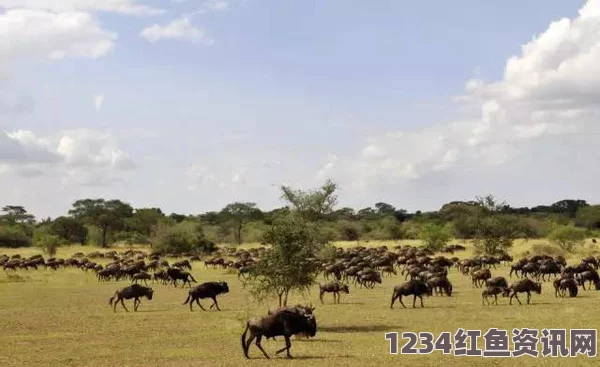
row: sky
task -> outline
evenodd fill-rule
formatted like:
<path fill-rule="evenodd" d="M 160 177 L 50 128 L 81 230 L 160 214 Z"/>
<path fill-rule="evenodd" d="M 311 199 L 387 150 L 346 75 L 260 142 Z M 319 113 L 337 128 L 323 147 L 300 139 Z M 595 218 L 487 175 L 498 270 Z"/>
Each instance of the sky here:
<path fill-rule="evenodd" d="M 217 210 L 234 201 L 254 202 L 266 210 L 282 206 L 279 185 L 305 189 L 317 187 L 330 178 L 339 185 L 339 205 L 359 209 L 383 201 L 410 211 L 439 209 L 444 203 L 491 194 L 515 207 L 549 204 L 569 197 L 599 204 L 600 60 L 600 1 L 527 0 L 429 2 L 378 0 L 281 1 L 277 0 L 0 0 L 0 205 L 22 205 L 39 218 L 65 214 L 75 200 L 83 198 L 119 198 L 136 207 L 160 207 L 164 211 L 191 214 Z"/>

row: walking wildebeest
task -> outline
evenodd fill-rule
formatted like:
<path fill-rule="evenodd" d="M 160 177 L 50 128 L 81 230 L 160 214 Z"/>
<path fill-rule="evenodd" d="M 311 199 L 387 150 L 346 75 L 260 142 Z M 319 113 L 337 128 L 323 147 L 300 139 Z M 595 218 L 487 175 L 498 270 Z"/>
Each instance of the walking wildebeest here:
<path fill-rule="evenodd" d="M 249 359 L 248 351 L 251 344 L 256 338 L 256 345 L 268 360 L 270 358 L 261 345 L 262 337 L 271 338 L 278 336 L 284 336 L 286 347 L 277 351 L 276 355 L 286 350 L 287 354 L 287 358 L 292 358 L 290 353 L 291 343 L 290 336 L 297 334 L 305 333 L 312 337 L 316 336 L 317 326 L 315 315 L 297 308 L 293 309 L 285 308 L 263 317 L 253 318 L 247 321 L 245 329 L 241 336 L 241 340 L 244 356 Z M 246 340 L 247 331 L 251 331 L 249 336 Z"/>
<path fill-rule="evenodd" d="M 484 301 L 486 301 L 489 306 L 490 304 L 488 297 L 493 295 L 495 299 L 494 304 L 498 305 L 497 295 L 502 293 L 504 297 L 508 296 L 509 289 L 506 287 L 492 285 L 488 285 L 487 288 L 482 291 L 482 305 L 484 305 Z"/>
<path fill-rule="evenodd" d="M 452 294 L 452 285 L 450 281 L 444 276 L 437 276 L 429 279 L 427 282 L 436 295 L 439 294 L 445 294 L 450 297 Z"/>
<path fill-rule="evenodd" d="M 500 277 L 495 277 L 487 279 L 485 283 L 487 287 L 497 287 L 508 288 L 508 284 L 507 280 L 503 277 L 499 276 Z"/>
<path fill-rule="evenodd" d="M 522 304 L 518 297 L 517 293 L 522 293 L 527 292 L 527 304 L 530 304 L 531 292 L 534 291 L 538 294 L 541 294 L 542 287 L 541 283 L 537 283 L 527 278 L 517 282 L 513 284 L 509 287 L 510 295 L 510 300 L 509 304 L 512 305 L 512 298 L 515 297 L 520 304 Z"/>
<path fill-rule="evenodd" d="M 225 294 L 229 292 L 229 288 L 227 283 L 223 281 L 218 282 L 209 282 L 203 283 L 197 286 L 190 290 L 187 298 L 183 305 L 187 304 L 189 302 L 190 307 L 190 311 L 192 311 L 192 307 L 194 300 L 200 308 L 204 311 L 206 311 L 200 303 L 199 301 L 200 299 L 211 298 L 213 301 L 213 305 L 209 306 L 211 310 L 214 306 L 220 311 L 217 301 L 216 296 L 220 294 Z"/>
<path fill-rule="evenodd" d="M 481 269 L 476 271 L 472 273 L 471 278 L 472 276 L 472 286 L 475 287 L 480 287 L 484 284 L 487 279 L 491 278 L 491 272 L 489 269 L 485 268 L 486 269 Z"/>
<path fill-rule="evenodd" d="M 172 264 L 173 267 L 180 268 L 186 268 L 189 270 L 193 269 L 191 267 L 191 266 L 190 262 L 187 260 L 181 260 L 183 261 L 179 261 Z"/>
<path fill-rule="evenodd" d="M 196 281 L 190 273 L 186 271 L 182 271 L 181 269 L 177 268 L 168 268 L 166 272 L 170 279 L 172 280 L 175 287 L 177 286 L 177 282 L 178 280 L 182 280 L 182 289 L 187 282 L 190 288 L 191 286 L 191 282 L 197 283 Z"/>
<path fill-rule="evenodd" d="M 559 295 L 563 298 L 567 289 L 570 297 L 576 297 L 578 293 L 578 285 L 576 280 L 572 278 L 557 278 L 553 283 L 555 290 L 555 297 Z"/>
<path fill-rule="evenodd" d="M 132 277 L 132 283 L 137 283 L 140 279 L 141 281 L 142 279 L 147 286 L 147 280 L 151 280 L 152 278 L 150 274 L 146 272 L 141 272 L 134 274 Z"/>
<path fill-rule="evenodd" d="M 134 311 L 136 312 L 141 302 L 140 298 L 145 296 L 148 300 L 152 300 L 153 294 L 152 288 L 145 287 L 137 284 L 134 284 L 127 287 L 117 290 L 113 296 L 109 299 L 109 303 L 112 307 L 114 299 L 114 305 L 113 309 L 116 313 L 116 305 L 120 302 L 123 308 L 128 312 L 129 312 L 124 303 L 125 298 L 127 300 L 134 298 Z"/>
<path fill-rule="evenodd" d="M 324 293 L 333 293 L 334 300 L 334 304 L 340 302 L 340 292 L 344 293 L 349 294 L 349 289 L 348 285 L 337 282 L 331 282 L 323 285 L 319 284 L 320 293 L 319 297 L 322 303 L 324 303 L 323 300 Z"/>
<path fill-rule="evenodd" d="M 406 308 L 402 300 L 402 297 L 412 295 L 414 296 L 413 301 L 413 308 L 415 308 L 416 298 L 419 297 L 422 307 L 424 307 L 422 295 L 431 295 L 432 291 L 430 287 L 427 283 L 420 280 L 415 279 L 407 282 L 401 285 L 396 286 L 393 291 L 390 308 L 392 308 L 397 298 L 404 308 Z"/>
<path fill-rule="evenodd" d="M 600 290 L 600 278 L 598 272 L 595 270 L 589 270 L 578 274 L 577 277 L 579 283 L 583 288 L 585 291 L 585 285 L 586 281 L 590 281 L 590 285 L 588 289 L 591 289 L 591 284 L 593 283 L 595 287 L 596 290 Z"/>

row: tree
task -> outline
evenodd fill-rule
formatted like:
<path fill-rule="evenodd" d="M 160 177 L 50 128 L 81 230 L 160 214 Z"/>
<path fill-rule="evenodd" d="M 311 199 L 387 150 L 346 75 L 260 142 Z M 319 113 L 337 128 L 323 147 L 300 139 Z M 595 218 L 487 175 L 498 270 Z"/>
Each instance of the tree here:
<path fill-rule="evenodd" d="M 577 200 L 565 199 L 567 200 L 562 200 L 555 203 L 550 206 L 550 207 L 553 212 L 568 216 L 570 218 L 574 218 L 577 212 L 580 208 L 584 208 L 590 205 L 584 200 Z"/>
<path fill-rule="evenodd" d="M 147 237 L 151 237 L 159 221 L 165 218 L 165 216 L 162 211 L 158 208 L 142 208 L 140 209 L 136 209 L 132 217 L 126 220 L 126 226 L 128 231 L 136 232 L 142 235 Z"/>
<path fill-rule="evenodd" d="M 475 218 L 475 231 L 474 235 L 476 248 L 481 252 L 493 255 L 506 250 L 512 246 L 514 239 L 518 237 L 519 231 L 519 227 L 518 218 L 514 216 L 503 214 L 503 210 L 507 205 L 503 202 L 499 202 L 491 195 L 484 197 L 477 197 L 478 209 Z"/>
<path fill-rule="evenodd" d="M 58 236 L 62 240 L 68 243 L 76 243 L 85 244 L 88 234 L 88 230 L 81 221 L 71 217 L 66 217 L 62 216 L 57 218 L 49 224 L 50 234 Z"/>
<path fill-rule="evenodd" d="M 73 205 L 73 208 L 69 212 L 74 218 L 82 221 L 87 224 L 97 227 L 101 235 L 101 246 L 105 248 L 108 244 L 108 237 L 111 232 L 121 230 L 124 226 L 126 218 L 131 218 L 133 214 L 133 209 L 130 205 L 119 200 L 111 200 L 107 201 L 103 199 L 84 199 L 76 201 Z"/>
<path fill-rule="evenodd" d="M 382 215 L 387 215 L 392 214 L 396 211 L 395 207 L 390 204 L 385 203 L 383 202 L 379 202 L 375 204 L 375 208 L 377 209 L 377 214 Z"/>
<path fill-rule="evenodd" d="M 444 226 L 432 223 L 428 223 L 421 228 L 421 239 L 424 243 L 426 248 L 430 249 L 434 251 L 439 251 L 450 241 L 451 237 L 449 230 Z"/>
<path fill-rule="evenodd" d="M 293 189 L 288 186 L 281 186 L 282 194 L 282 198 L 292 206 L 296 213 L 300 215 L 305 220 L 313 222 L 323 218 L 326 215 L 330 214 L 337 203 L 337 197 L 334 192 L 337 190 L 337 185 L 328 179 L 325 184 L 318 189 L 307 191 Z"/>
<path fill-rule="evenodd" d="M 557 245 L 565 251 L 572 252 L 576 246 L 580 246 L 584 243 L 586 235 L 585 230 L 577 228 L 571 225 L 566 226 L 560 225 L 554 228 L 548 237 L 550 242 Z"/>
<path fill-rule="evenodd" d="M 3 222 L 9 225 L 22 224 L 26 223 L 31 224 L 35 222 L 35 217 L 27 212 L 27 210 L 22 206 L 9 205 L 2 208 L 2 213 L 5 214 L 0 215 L 0 222 Z"/>
<path fill-rule="evenodd" d="M 228 205 L 222 209 L 220 215 L 233 224 L 235 240 L 238 245 L 242 243 L 242 230 L 245 223 L 254 218 L 258 218 L 262 214 L 260 210 L 256 208 L 256 203 L 248 203 L 236 202 Z"/>
<path fill-rule="evenodd" d="M 584 226 L 590 229 L 600 229 L 600 205 L 593 205 L 595 206 L 581 207 L 578 211 L 576 215 L 576 219 L 575 221 L 577 225 Z"/>
<path fill-rule="evenodd" d="M 34 246 L 41 248 L 47 255 L 51 257 L 55 256 L 59 247 L 63 245 L 63 240 L 57 236 L 45 232 L 45 231 L 36 232 L 34 236 Z"/>
<path fill-rule="evenodd" d="M 251 285 L 251 292 L 259 301 L 274 296 L 278 297 L 280 307 L 287 305 L 288 295 L 293 290 L 302 292 L 307 291 L 314 283 L 319 272 L 319 262 L 315 261 L 319 254 L 325 247 L 315 239 L 314 229 L 300 217 L 288 217 L 277 221 L 264 235 L 264 243 L 271 245 L 271 247 L 252 269 L 247 284 Z"/>
<path fill-rule="evenodd" d="M 152 241 L 153 248 L 157 251 L 164 254 L 169 253 L 179 254 L 184 253 L 213 253 L 216 249 L 216 245 L 207 239 L 205 235 L 202 227 L 199 223 L 187 220 L 180 223 L 170 226 L 160 222 Z"/>

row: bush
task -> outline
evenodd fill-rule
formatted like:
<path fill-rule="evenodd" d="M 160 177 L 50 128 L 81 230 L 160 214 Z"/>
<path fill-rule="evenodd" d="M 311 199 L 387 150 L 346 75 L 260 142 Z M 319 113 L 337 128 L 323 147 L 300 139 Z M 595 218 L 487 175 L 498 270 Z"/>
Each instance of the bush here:
<path fill-rule="evenodd" d="M 211 253 L 217 250 L 216 244 L 206 239 L 202 228 L 199 224 L 188 221 L 184 221 L 173 226 L 168 226 L 161 223 L 157 228 L 156 233 L 151 242 L 155 250 L 161 253 Z"/>
<path fill-rule="evenodd" d="M 358 229 L 356 227 L 348 225 L 344 225 L 340 230 L 340 232 L 341 240 L 348 241 L 358 241 L 360 238 L 360 233 Z"/>
<path fill-rule="evenodd" d="M 451 238 L 450 232 L 447 227 L 441 225 L 431 224 L 427 224 L 421 228 L 421 233 L 420 238 L 424 243 L 426 248 L 430 249 L 434 251 L 439 251 L 448 243 Z"/>
<path fill-rule="evenodd" d="M 586 234 L 585 230 L 577 228 L 573 226 L 563 226 L 561 225 L 554 228 L 548 237 L 551 242 L 567 252 L 572 252 L 576 246 L 580 246 L 584 243 Z"/>
<path fill-rule="evenodd" d="M 45 253 L 51 257 L 55 256 L 58 248 L 63 245 L 63 240 L 58 236 L 42 232 L 37 232 L 34 236 L 34 245 L 42 249 Z"/>
<path fill-rule="evenodd" d="M 16 248 L 19 247 L 27 247 L 31 246 L 31 238 L 28 234 L 26 230 L 20 226 L 16 225 L 14 226 L 0 226 L 0 247 Z"/>

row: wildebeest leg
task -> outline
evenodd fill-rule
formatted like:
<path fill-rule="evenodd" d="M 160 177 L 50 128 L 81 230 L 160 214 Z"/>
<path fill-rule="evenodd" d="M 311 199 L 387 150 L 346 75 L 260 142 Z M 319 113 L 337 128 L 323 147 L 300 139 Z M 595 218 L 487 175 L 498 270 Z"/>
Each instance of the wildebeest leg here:
<path fill-rule="evenodd" d="M 116 308 L 119 301 L 118 297 L 117 300 L 115 300 L 113 309 L 116 314 Z"/>
<path fill-rule="evenodd" d="M 141 301 L 140 299 L 136 297 L 134 300 L 134 312 L 137 312 L 137 310 Z"/>
<path fill-rule="evenodd" d="M 531 295 L 530 291 L 527 291 L 527 304 L 530 304 Z"/>
<path fill-rule="evenodd" d="M 482 305 L 485 305 L 485 300 L 487 300 L 487 297 L 484 295 L 482 295 Z"/>
<path fill-rule="evenodd" d="M 284 335 L 286 346 L 286 347 L 281 349 L 276 352 L 276 354 L 278 354 L 285 350 L 287 351 L 287 358 L 291 359 L 293 358 L 290 353 L 291 344 L 290 337 L 288 334 Z"/>
<path fill-rule="evenodd" d="M 323 299 L 324 293 L 321 289 L 319 297 L 322 304 L 324 303 Z"/>
<path fill-rule="evenodd" d="M 403 304 L 402 297 L 403 297 L 400 293 L 398 300 L 399 298 L 399 301 L 402 305 L 405 309 L 406 307 L 404 303 Z"/>
<path fill-rule="evenodd" d="M 415 303 L 416 305 L 416 300 L 417 296 L 415 295 L 413 295 L 413 308 L 416 308 Z"/>
<path fill-rule="evenodd" d="M 199 307 L 204 311 L 206 311 L 205 309 L 200 303 L 198 298 L 195 299 L 195 300 Z"/>
<path fill-rule="evenodd" d="M 517 293 L 515 291 L 514 296 L 516 298 L 520 305 L 522 305 L 522 303 L 518 297 Z"/>
<path fill-rule="evenodd" d="M 420 294 L 418 297 L 419 297 L 420 301 L 422 307 L 424 307 L 423 302 L 423 298 Z"/>
<path fill-rule="evenodd" d="M 124 299 L 122 298 L 121 297 L 120 302 L 122 306 L 126 311 L 127 312 L 129 312 L 124 303 Z"/>
<path fill-rule="evenodd" d="M 258 335 L 256 338 L 256 345 L 261 351 L 267 359 L 271 359 L 270 358 L 266 352 L 263 348 L 261 344 L 262 335 Z"/>
<path fill-rule="evenodd" d="M 495 305 L 498 305 L 498 301 L 497 294 L 494 294 L 495 300 Z"/>
<path fill-rule="evenodd" d="M 214 305 L 216 307 L 218 311 L 221 311 L 218 305 L 218 303 L 216 297 L 213 296 L 212 298 L 214 303 L 213 304 L 212 306 L 211 304 L 211 309 Z"/>

